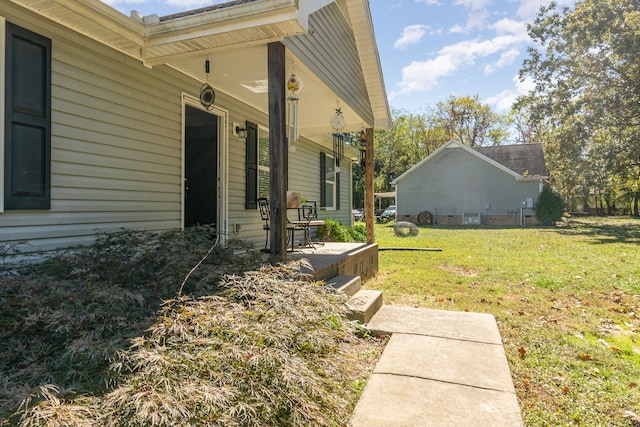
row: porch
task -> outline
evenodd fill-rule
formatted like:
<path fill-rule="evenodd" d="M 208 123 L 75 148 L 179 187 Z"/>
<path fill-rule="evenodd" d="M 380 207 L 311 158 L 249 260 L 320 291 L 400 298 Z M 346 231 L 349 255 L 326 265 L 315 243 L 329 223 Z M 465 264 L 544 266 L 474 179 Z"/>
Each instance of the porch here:
<path fill-rule="evenodd" d="M 347 243 L 327 242 L 323 245 L 316 245 L 316 248 L 304 247 L 297 247 L 294 252 L 288 252 L 287 259 L 291 261 L 307 259 L 313 269 L 305 272 L 310 274 L 314 280 L 321 281 L 327 281 L 337 276 L 358 276 L 363 280 L 373 277 L 378 270 L 378 246 L 376 243 L 372 244 L 362 243 Z"/>

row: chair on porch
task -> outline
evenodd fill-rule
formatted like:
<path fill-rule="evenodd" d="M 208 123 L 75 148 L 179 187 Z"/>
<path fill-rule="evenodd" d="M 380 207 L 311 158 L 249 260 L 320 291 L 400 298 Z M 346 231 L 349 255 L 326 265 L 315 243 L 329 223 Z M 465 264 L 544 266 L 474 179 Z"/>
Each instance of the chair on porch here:
<path fill-rule="evenodd" d="M 264 198 L 258 198 L 257 201 L 258 207 L 261 217 L 264 222 L 263 229 L 266 233 L 266 237 L 264 251 L 267 252 L 268 248 L 269 241 L 270 219 L 270 208 L 268 199 Z M 298 226 L 288 221 L 287 224 L 287 242 L 291 241 L 291 251 L 293 251 L 294 245 L 294 231 L 297 229 L 304 229 L 302 228 L 298 228 Z"/>
<path fill-rule="evenodd" d="M 299 220 L 303 220 L 306 221 L 305 238 L 305 245 L 315 248 L 315 244 L 311 238 L 311 227 L 324 227 L 324 220 L 318 219 L 317 202 L 313 200 L 304 202 L 298 212 Z M 324 234 L 324 229 L 323 231 L 322 244 L 324 245 L 325 241 Z"/>

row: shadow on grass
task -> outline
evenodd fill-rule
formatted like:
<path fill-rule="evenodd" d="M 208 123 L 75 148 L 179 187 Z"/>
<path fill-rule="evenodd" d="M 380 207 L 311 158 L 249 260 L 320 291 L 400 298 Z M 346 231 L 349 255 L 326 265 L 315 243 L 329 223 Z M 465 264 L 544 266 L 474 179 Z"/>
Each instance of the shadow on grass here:
<path fill-rule="evenodd" d="M 11 415 L 22 399 L 42 384 L 56 384 L 64 394 L 100 394 L 106 390 L 110 377 L 108 366 L 119 351 L 129 348 L 131 338 L 142 335 L 156 321 L 161 304 L 165 300 L 176 297 L 187 274 L 209 251 L 215 243 L 215 232 L 207 226 L 185 230 L 174 230 L 161 233 L 150 233 L 127 230 L 99 236 L 95 244 L 50 255 L 41 263 L 21 267 L 0 277 L 0 400 L 0 420 Z M 239 274 L 257 268 L 260 260 L 250 255 L 241 257 L 233 256 L 233 249 L 245 245 L 241 242 L 231 242 L 226 248 L 215 247 L 185 284 L 182 294 L 198 296 L 215 294 L 220 291 L 217 285 L 224 274 Z"/>
<path fill-rule="evenodd" d="M 640 243 L 640 218 L 629 217 L 601 218 L 593 217 L 595 218 L 573 219 L 569 222 L 568 226 L 555 228 L 555 231 L 562 234 L 571 235 L 581 235 L 591 237 L 594 244 L 629 243 Z"/>

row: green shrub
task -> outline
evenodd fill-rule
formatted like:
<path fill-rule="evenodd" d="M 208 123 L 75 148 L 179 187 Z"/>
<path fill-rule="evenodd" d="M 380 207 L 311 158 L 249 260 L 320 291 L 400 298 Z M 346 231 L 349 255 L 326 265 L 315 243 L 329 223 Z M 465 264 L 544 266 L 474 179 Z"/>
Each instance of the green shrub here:
<path fill-rule="evenodd" d="M 132 426 L 221 425 L 232 426 L 345 425 L 358 393 L 354 381 L 363 381 L 373 358 L 365 359 L 358 347 L 379 352 L 380 343 L 356 337 L 357 328 L 344 318 L 345 300 L 321 284 L 307 281 L 297 264 L 259 269 L 261 264 L 254 252 L 232 257 L 228 247 L 212 249 L 212 231 L 205 228 L 152 233 L 126 231 L 101 235 L 94 245 L 56 254 L 47 261 L 0 278 L 0 425 L 32 426 L 51 425 Z M 187 273 L 200 261 L 204 260 L 186 283 L 181 296 L 176 296 Z M 244 247 L 240 241 L 229 244 Z"/>
<path fill-rule="evenodd" d="M 549 186 L 545 186 L 539 196 L 534 208 L 535 213 L 538 219 L 542 224 L 549 225 L 553 225 L 562 218 L 564 211 L 564 204 L 560 195 L 552 190 Z"/>
<path fill-rule="evenodd" d="M 332 219 L 325 219 L 324 221 L 325 225 L 322 227 L 318 227 L 318 235 L 321 236 L 324 232 L 325 240 L 333 242 L 362 242 L 366 241 L 366 226 L 359 224 L 353 227 L 348 227 L 343 225 Z"/>
<path fill-rule="evenodd" d="M 115 387 L 101 397 L 85 396 L 80 399 L 67 399 L 54 387 L 43 387 L 35 404 L 26 405 L 23 415 L 24 425 L 44 419 L 57 425 L 80 425 L 84 421 L 87 425 L 150 426 L 202 425 L 215 426 L 271 426 L 346 425 L 350 414 L 350 401 L 360 392 L 354 385 L 346 393 L 337 391 L 343 384 L 355 384 L 347 379 L 347 368 L 352 364 L 345 355 L 344 346 L 359 340 L 355 324 L 346 320 L 346 298 L 322 283 L 308 281 L 292 265 L 264 268 L 241 275 L 226 276 L 220 285 L 224 290 L 219 296 L 183 297 L 165 302 L 156 321 L 145 336 L 134 338 L 132 348 L 120 352 L 111 367 Z"/>

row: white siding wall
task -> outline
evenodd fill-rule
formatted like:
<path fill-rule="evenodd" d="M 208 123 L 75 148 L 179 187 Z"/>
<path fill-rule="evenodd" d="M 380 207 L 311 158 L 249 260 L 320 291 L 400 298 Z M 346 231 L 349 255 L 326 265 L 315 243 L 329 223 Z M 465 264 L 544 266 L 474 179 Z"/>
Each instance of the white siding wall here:
<path fill-rule="evenodd" d="M 181 227 L 182 93 L 198 94 L 200 83 L 162 66 L 149 69 L 128 57 L 57 25 L 44 20 L 9 3 L 4 3 L 1 13 L 8 21 L 52 39 L 52 206 L 50 211 L 7 211 L 0 214 L 0 242 L 27 242 L 18 249 L 22 251 L 47 250 L 60 246 L 90 242 L 97 231 L 125 228 L 158 230 Z M 245 209 L 245 140 L 229 136 L 229 191 L 228 206 L 230 231 L 234 222 L 241 225 L 240 233 L 228 237 L 250 240 L 258 245 L 265 240 L 258 211 Z M 319 146 L 309 142 L 298 144 L 298 151 L 290 157 L 290 188 L 298 187 L 308 199 L 319 198 Z M 246 119 L 266 126 L 268 116 L 219 92 L 215 103 L 229 113 L 229 134 L 233 122 L 245 123 Z M 341 213 L 332 212 L 331 216 L 349 223 L 349 168 L 343 167 Z"/>
<path fill-rule="evenodd" d="M 490 205 L 489 215 L 506 215 L 507 211 L 519 209 L 522 201 L 529 197 L 537 199 L 539 186 L 538 182 L 517 182 L 513 176 L 484 161 L 460 148 L 448 148 L 437 157 L 429 161 L 396 185 L 398 215 L 416 215 L 425 210 L 438 215 L 461 215 L 465 213 L 478 213 L 487 214 L 486 204 Z"/>
<path fill-rule="evenodd" d="M 321 148 L 307 140 L 302 139 L 295 143 L 296 151 L 289 154 L 289 191 L 299 191 L 306 200 L 315 200 L 320 207 L 320 154 Z M 346 225 L 350 225 L 351 217 L 351 173 L 350 160 L 346 159 L 341 159 L 340 186 L 340 210 L 331 210 L 319 209 L 318 214 L 319 218 L 330 218 Z M 332 157 L 331 152 L 324 149 L 323 151 Z"/>

